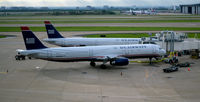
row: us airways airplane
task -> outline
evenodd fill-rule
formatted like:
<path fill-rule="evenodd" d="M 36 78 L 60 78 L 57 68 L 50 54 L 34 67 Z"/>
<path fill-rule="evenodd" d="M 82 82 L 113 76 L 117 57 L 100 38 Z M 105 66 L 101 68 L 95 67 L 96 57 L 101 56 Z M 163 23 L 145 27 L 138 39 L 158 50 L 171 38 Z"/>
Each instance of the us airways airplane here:
<path fill-rule="evenodd" d="M 90 66 L 96 66 L 95 62 L 103 62 L 103 64 L 99 67 L 106 68 L 105 64 L 109 61 L 111 65 L 120 66 L 128 65 L 129 63 L 128 57 L 129 58 L 150 58 L 150 59 L 158 57 L 164 55 L 166 52 L 157 45 L 148 44 L 144 44 L 124 45 L 113 45 L 95 46 L 75 47 L 65 47 L 49 48 L 43 45 L 37 37 L 30 31 L 28 27 L 23 26 L 22 28 L 21 26 L 22 33 L 26 48 L 26 50 L 17 50 L 18 54 L 21 55 L 31 57 L 38 59 L 40 59 L 52 61 L 66 62 L 81 61 L 90 61 Z"/>
<path fill-rule="evenodd" d="M 133 15 L 143 14 L 154 15 L 156 14 L 156 12 L 154 9 L 144 10 L 134 10 L 130 9 L 130 10 L 126 12 Z"/>
<path fill-rule="evenodd" d="M 50 21 L 44 21 L 47 32 L 48 38 L 42 40 L 48 43 L 64 47 L 77 46 L 90 46 L 107 45 L 122 45 L 133 44 L 137 44 L 141 43 L 141 38 L 79 38 L 81 37 L 77 38 L 76 37 L 70 38 L 64 38 L 54 27 L 51 23 Z"/>

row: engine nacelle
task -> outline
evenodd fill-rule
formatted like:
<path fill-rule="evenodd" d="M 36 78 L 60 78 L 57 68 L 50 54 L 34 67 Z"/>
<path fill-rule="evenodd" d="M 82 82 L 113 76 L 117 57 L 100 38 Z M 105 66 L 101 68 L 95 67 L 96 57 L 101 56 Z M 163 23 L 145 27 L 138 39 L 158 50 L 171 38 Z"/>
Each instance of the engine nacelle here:
<path fill-rule="evenodd" d="M 110 61 L 110 63 L 111 65 L 120 66 L 128 65 L 129 64 L 129 60 L 126 58 L 120 58 Z"/>

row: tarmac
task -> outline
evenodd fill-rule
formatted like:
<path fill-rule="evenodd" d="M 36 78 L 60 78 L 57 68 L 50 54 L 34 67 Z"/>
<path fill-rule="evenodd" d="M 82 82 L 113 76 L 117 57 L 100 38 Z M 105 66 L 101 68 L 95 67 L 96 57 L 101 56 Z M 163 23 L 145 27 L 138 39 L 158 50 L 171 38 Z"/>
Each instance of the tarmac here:
<path fill-rule="evenodd" d="M 4 38 L 0 39 L 0 47 L 1 49 L 0 54 L 1 58 L 0 65 L 0 102 L 199 102 L 200 98 L 200 64 L 200 60 L 195 59 L 191 59 L 190 56 L 185 56 L 179 57 L 179 61 L 183 62 L 187 61 L 196 63 L 190 67 L 190 71 L 188 71 L 188 68 L 180 68 L 179 71 L 171 73 L 163 73 L 162 69 L 171 66 L 162 62 L 151 65 L 147 63 L 131 63 L 127 66 L 120 67 L 108 65 L 108 69 L 101 69 L 99 66 L 102 63 L 97 63 L 98 65 L 96 68 L 90 67 L 89 62 L 74 62 L 66 63 L 52 62 L 40 60 L 32 59 L 33 60 L 16 61 L 14 57 L 16 54 L 16 49 L 25 49 L 24 43 L 20 32 L 13 32 L 3 34 L 16 35 L 15 37 Z M 36 34 L 41 40 L 47 36 L 45 34 L 38 32 Z M 70 36 L 78 34 L 70 33 L 67 35 L 64 34 L 64 36 Z M 52 45 L 44 44 L 50 47 Z"/>

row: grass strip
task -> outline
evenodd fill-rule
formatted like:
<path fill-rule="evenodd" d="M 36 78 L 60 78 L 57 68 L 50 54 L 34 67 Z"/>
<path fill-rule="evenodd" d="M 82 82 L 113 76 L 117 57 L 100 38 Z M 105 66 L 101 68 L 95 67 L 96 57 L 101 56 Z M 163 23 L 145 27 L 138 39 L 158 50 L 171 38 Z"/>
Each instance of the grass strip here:
<path fill-rule="evenodd" d="M 55 24 L 59 24 L 74 23 L 78 23 L 76 24 L 81 23 L 183 23 L 188 22 L 192 23 L 196 22 L 200 22 L 200 20 L 193 20 L 195 19 L 187 20 L 189 19 L 183 20 L 122 20 L 118 19 L 120 20 L 74 20 L 62 21 L 64 20 L 58 21 L 50 21 Z M 43 21 L 18 21 L 12 20 L 14 21 L 1 21 L 0 24 L 44 24 Z"/>
<path fill-rule="evenodd" d="M 7 36 L 1 35 L 0 34 L 0 38 L 5 38 Z"/>
<path fill-rule="evenodd" d="M 57 27 L 55 28 L 59 31 L 161 31 L 165 30 L 180 31 L 200 31 L 200 27 L 109 27 L 111 26 L 107 27 L 97 27 L 91 26 L 89 27 Z M 20 27 L 0 27 L 0 32 L 21 32 Z M 29 28 L 33 31 L 39 32 L 44 31 L 46 31 L 45 27 L 31 27 Z"/>
<path fill-rule="evenodd" d="M 200 33 L 188 33 L 188 38 L 196 38 L 200 39 Z"/>

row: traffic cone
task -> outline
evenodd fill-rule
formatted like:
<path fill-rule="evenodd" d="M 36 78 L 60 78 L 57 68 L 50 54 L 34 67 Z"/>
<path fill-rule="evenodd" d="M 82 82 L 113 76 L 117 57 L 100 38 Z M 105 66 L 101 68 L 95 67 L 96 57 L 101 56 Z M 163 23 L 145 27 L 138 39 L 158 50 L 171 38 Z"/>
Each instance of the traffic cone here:
<path fill-rule="evenodd" d="M 190 71 L 190 68 L 188 68 L 188 71 Z"/>
<path fill-rule="evenodd" d="M 178 57 L 178 52 L 176 52 L 176 57 Z"/>

